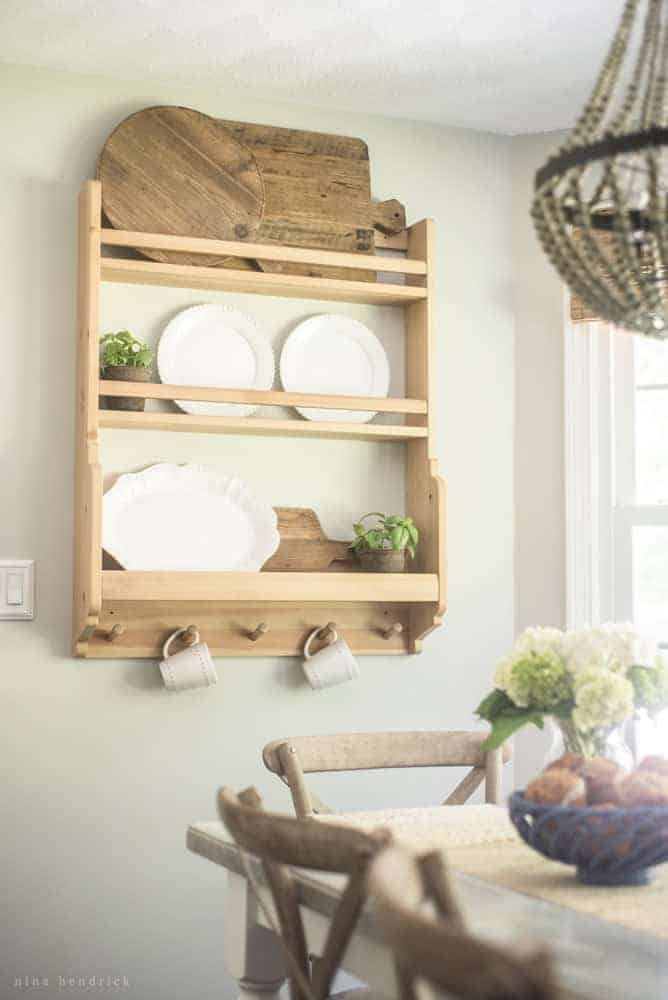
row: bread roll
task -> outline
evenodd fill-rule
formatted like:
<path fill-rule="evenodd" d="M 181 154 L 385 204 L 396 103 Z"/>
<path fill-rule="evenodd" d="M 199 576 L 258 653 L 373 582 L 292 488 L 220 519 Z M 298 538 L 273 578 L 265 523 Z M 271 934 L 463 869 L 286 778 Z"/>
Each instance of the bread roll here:
<path fill-rule="evenodd" d="M 528 785 L 525 794 L 525 798 L 539 803 L 557 805 L 584 806 L 586 799 L 586 788 L 583 779 L 572 771 L 565 768 L 551 767 Z"/>
<path fill-rule="evenodd" d="M 617 784 L 621 805 L 628 808 L 638 806 L 668 806 L 668 778 L 648 770 L 639 770 L 619 780 Z"/>

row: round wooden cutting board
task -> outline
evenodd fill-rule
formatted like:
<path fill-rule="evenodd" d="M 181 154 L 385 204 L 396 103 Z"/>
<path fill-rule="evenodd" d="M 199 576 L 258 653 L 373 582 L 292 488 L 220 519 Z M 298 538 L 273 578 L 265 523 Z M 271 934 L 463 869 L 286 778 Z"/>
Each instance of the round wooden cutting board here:
<path fill-rule="evenodd" d="M 99 156 L 97 174 L 102 183 L 102 208 L 111 226 L 118 229 L 226 240 L 250 239 L 262 222 L 265 202 L 264 182 L 254 155 L 217 120 L 191 109 L 173 106 L 159 106 L 142 110 L 123 120 L 109 136 Z M 222 263 L 222 257 L 147 249 L 140 252 L 153 259 L 164 262 L 213 266 Z"/>

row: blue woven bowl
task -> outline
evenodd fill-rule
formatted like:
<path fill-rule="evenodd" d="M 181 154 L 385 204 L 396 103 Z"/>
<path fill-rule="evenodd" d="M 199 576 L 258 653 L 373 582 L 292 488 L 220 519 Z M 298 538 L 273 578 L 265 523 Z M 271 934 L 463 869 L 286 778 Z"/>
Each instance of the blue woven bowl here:
<path fill-rule="evenodd" d="M 523 792 L 517 791 L 509 799 L 510 818 L 524 841 L 547 858 L 576 866 L 578 881 L 593 885 L 643 885 L 649 881 L 649 868 L 668 860 L 668 807 L 607 808 L 558 806 L 536 803 L 525 798 Z"/>

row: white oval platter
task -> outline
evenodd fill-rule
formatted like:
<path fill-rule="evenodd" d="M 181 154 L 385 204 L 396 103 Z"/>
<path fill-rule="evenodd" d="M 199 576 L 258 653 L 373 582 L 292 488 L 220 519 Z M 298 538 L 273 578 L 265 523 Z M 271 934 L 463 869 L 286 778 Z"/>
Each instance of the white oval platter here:
<path fill-rule="evenodd" d="M 311 317 L 296 326 L 285 341 L 280 360 L 280 374 L 283 387 L 286 391 L 338 395 L 349 395 L 386 397 L 388 393 L 390 380 L 390 368 L 384 348 L 373 332 L 362 323 L 344 315 L 320 314 Z M 376 414 L 370 411 L 328 410 L 309 407 L 296 407 L 299 413 L 306 418 L 314 421 L 369 422 Z"/>
<path fill-rule="evenodd" d="M 103 497 L 103 547 L 125 570 L 218 571 L 258 571 L 277 549 L 280 541 L 275 512 L 271 506 L 255 498 L 249 486 L 239 478 L 227 476 L 208 466 L 160 463 L 137 473 L 123 474 Z"/>
<path fill-rule="evenodd" d="M 162 382 L 168 384 L 225 388 L 272 389 L 275 370 L 274 355 L 268 338 L 251 317 L 233 308 L 215 304 L 205 304 L 187 308 L 179 313 L 167 324 L 160 338 L 157 354 L 158 371 Z M 187 413 L 199 415 L 223 415 L 248 416 L 258 408 L 254 405 L 175 400 L 178 406 Z"/>

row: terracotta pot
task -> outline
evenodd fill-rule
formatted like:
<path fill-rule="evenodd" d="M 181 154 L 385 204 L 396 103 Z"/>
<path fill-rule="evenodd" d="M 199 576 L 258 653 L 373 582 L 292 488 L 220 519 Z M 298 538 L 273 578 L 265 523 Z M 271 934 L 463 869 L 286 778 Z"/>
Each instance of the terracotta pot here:
<path fill-rule="evenodd" d="M 112 380 L 132 382 L 150 382 L 152 378 L 152 368 L 119 365 L 117 366 L 107 366 L 102 369 L 102 377 L 106 380 Z M 102 399 L 103 408 L 114 410 L 135 411 L 143 411 L 145 407 L 145 398 L 140 397 L 108 396 Z"/>
<path fill-rule="evenodd" d="M 359 557 L 360 565 L 365 572 L 389 573 L 399 573 L 405 571 L 405 566 L 406 550 L 379 549 L 360 552 Z"/>

